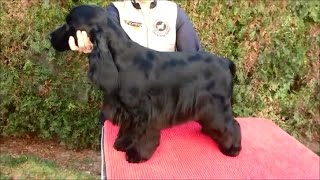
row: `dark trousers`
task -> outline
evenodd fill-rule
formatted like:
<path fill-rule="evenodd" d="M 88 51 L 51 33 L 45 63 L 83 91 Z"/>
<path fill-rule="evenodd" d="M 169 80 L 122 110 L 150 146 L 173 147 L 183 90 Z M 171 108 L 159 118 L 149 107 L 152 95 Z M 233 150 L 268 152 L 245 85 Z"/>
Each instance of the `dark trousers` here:
<path fill-rule="evenodd" d="M 107 120 L 109 116 L 105 114 L 105 113 L 101 111 L 99 115 L 99 121 L 103 127 L 105 121 Z"/>

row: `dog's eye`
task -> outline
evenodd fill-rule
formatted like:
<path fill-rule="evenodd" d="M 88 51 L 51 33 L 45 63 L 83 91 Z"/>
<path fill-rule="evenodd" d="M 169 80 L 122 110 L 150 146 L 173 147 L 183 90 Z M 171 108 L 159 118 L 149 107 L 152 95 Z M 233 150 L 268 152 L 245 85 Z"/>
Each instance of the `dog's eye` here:
<path fill-rule="evenodd" d="M 74 26 L 69 26 L 69 30 L 72 32 L 75 32 L 76 30 Z"/>

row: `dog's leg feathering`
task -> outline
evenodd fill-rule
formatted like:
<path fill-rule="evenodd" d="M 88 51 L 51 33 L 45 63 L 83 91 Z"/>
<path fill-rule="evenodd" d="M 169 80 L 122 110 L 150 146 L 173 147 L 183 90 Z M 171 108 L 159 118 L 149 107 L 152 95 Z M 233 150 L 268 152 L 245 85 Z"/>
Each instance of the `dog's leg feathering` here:
<path fill-rule="evenodd" d="M 199 122 L 202 127 L 202 132 L 210 137 L 217 143 L 219 148 L 222 153 L 228 156 L 237 156 L 241 150 L 241 132 L 239 123 L 233 118 L 231 107 L 231 103 L 225 103 L 220 99 L 223 97 L 219 97 L 213 96 L 214 100 L 212 102 L 216 103 L 210 103 L 204 106 L 204 111 L 203 109 L 204 114 L 199 118 Z"/>
<path fill-rule="evenodd" d="M 157 148 L 160 142 L 160 130 L 155 128 L 147 127 L 149 128 L 144 129 L 143 132 L 142 136 L 139 139 L 135 144 L 135 145 L 126 150 L 126 160 L 130 163 L 139 163 L 148 160 L 153 154 Z"/>

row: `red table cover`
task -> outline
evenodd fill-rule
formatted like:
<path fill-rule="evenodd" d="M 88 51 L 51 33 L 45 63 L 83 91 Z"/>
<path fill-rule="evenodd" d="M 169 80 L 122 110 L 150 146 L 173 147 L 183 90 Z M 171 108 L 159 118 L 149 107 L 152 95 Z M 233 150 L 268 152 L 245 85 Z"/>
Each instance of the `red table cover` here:
<path fill-rule="evenodd" d="M 153 156 L 148 161 L 138 164 L 127 163 L 124 152 L 117 151 L 112 147 L 118 131 L 118 127 L 114 126 L 108 121 L 105 122 L 104 129 L 104 145 L 106 175 L 107 179 L 320 179 L 319 166 L 320 160 L 319 156 L 314 153 L 277 126 L 271 120 L 255 118 L 237 118 L 242 130 L 242 150 L 239 156 L 235 157 L 229 157 L 222 154 L 218 149 L 216 144 L 208 137 L 200 132 L 200 128 L 199 124 L 195 122 L 191 122 L 163 130 L 161 134 L 160 144 Z"/>

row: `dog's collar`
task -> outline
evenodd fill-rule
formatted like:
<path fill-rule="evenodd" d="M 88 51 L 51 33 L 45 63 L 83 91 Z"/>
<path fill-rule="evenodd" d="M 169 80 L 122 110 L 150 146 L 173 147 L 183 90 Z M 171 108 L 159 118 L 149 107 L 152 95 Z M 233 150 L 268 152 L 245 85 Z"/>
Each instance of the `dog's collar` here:
<path fill-rule="evenodd" d="M 140 4 L 135 1 L 136 0 L 131 0 L 131 1 L 133 5 L 136 9 L 141 9 L 141 8 Z M 155 0 L 152 2 L 151 1 L 150 8 L 151 9 L 152 9 L 157 5 L 157 1 Z"/>

